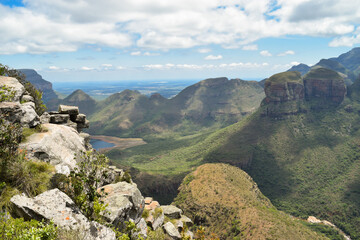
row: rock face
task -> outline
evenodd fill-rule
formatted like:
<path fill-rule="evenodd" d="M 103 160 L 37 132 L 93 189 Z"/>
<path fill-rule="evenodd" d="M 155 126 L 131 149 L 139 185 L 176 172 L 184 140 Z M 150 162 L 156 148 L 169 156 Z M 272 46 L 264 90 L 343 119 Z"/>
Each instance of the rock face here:
<path fill-rule="evenodd" d="M 122 182 L 107 185 L 102 187 L 97 191 L 103 191 L 108 194 L 103 199 L 106 205 L 108 203 L 107 211 L 109 212 L 104 215 L 108 222 L 112 224 L 116 227 L 120 229 L 124 229 L 123 223 L 126 221 L 132 221 L 137 224 L 141 220 L 141 216 L 145 205 L 143 196 L 141 194 L 136 184 L 132 183 Z"/>
<path fill-rule="evenodd" d="M 30 159 L 37 159 L 48 162 L 55 166 L 57 173 L 69 174 L 72 169 L 76 166 L 76 161 L 74 158 L 75 155 L 79 155 L 82 152 L 86 151 L 84 138 L 79 135 L 77 131 L 72 128 L 66 126 L 47 123 L 42 125 L 46 132 L 36 133 L 32 134 L 27 140 L 26 142 L 21 143 L 19 147 L 22 149 L 27 150 L 27 154 Z"/>
<path fill-rule="evenodd" d="M 263 111 L 262 115 L 278 118 L 282 118 L 287 115 L 296 114 L 302 112 L 306 112 L 309 107 L 314 108 L 325 108 L 330 106 L 339 104 L 343 101 L 346 94 L 346 87 L 343 78 L 336 72 L 325 68 L 315 67 L 302 78 L 300 72 L 294 72 L 290 71 L 276 74 L 265 81 L 265 91 L 266 97 L 262 103 Z"/>
<path fill-rule="evenodd" d="M 267 103 L 272 102 L 281 102 L 297 100 L 302 100 L 304 97 L 304 87 L 300 72 L 285 72 L 283 73 L 276 74 L 269 78 L 265 83 L 265 92 L 266 96 L 265 100 Z"/>
<path fill-rule="evenodd" d="M 24 95 L 25 91 L 25 89 L 23 85 L 15 78 L 9 77 L 0 76 L 0 87 L 2 87 L 4 86 L 11 89 L 14 93 L 14 96 L 13 101 L 18 102 L 20 102 L 22 95 Z"/>
<path fill-rule="evenodd" d="M 53 189 L 45 192 L 32 199 L 27 197 L 24 195 L 17 195 L 11 198 L 11 202 L 13 205 L 13 211 L 12 215 L 16 217 L 21 217 L 27 220 L 34 219 L 39 221 L 44 220 L 48 221 L 52 220 L 58 227 L 68 229 L 80 229 L 84 234 L 84 239 L 95 240 L 116 240 L 115 234 L 112 230 L 96 222 L 90 222 L 79 210 L 71 199 L 64 193 L 57 189 Z"/>
<path fill-rule="evenodd" d="M 311 100 L 312 98 L 316 98 L 331 101 L 335 103 L 341 103 L 345 97 L 346 91 L 346 87 L 343 79 L 337 72 L 324 68 L 315 68 L 305 75 L 304 79 L 305 91 L 305 96 L 307 100 Z"/>

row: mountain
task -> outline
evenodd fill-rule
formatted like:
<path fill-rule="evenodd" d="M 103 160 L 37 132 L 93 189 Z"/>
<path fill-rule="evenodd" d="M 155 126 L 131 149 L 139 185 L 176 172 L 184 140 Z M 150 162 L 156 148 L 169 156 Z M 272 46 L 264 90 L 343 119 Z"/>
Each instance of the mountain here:
<path fill-rule="evenodd" d="M 109 153 L 113 161 L 122 164 L 130 164 L 144 171 L 161 173 L 169 176 L 190 171 L 192 167 L 207 163 L 227 163 L 242 168 L 253 178 L 265 196 L 269 198 L 276 208 L 298 217 L 305 218 L 311 215 L 331 221 L 354 239 L 360 239 L 360 114 L 360 86 L 360 79 L 347 89 L 343 78 L 337 72 L 322 68 L 316 68 L 301 78 L 300 73 L 292 72 L 279 73 L 269 78 L 265 84 L 266 97 L 257 111 L 239 122 L 201 138 L 187 138 L 188 143 L 170 151 L 156 151 L 140 152 L 150 148 L 151 144 L 124 152 L 116 156 L 115 151 Z M 138 155 L 132 155 L 134 151 L 138 151 Z"/>
<path fill-rule="evenodd" d="M 305 221 L 297 219 L 277 210 L 265 196 L 261 192 L 250 176 L 240 169 L 226 164 L 206 164 L 199 166 L 196 170 L 185 177 L 179 189 L 179 193 L 173 202 L 183 210 L 185 214 L 191 217 L 196 225 L 200 225 L 205 227 L 205 233 L 207 237 L 223 239 L 313 239 L 329 239 L 322 234 L 313 232 L 307 225 Z M 333 235 L 341 238 L 335 229 Z"/>
<path fill-rule="evenodd" d="M 311 67 L 310 67 L 305 64 L 300 64 L 292 67 L 287 71 L 300 71 L 301 75 L 305 75 L 312 68 L 321 67 L 330 69 L 341 73 L 345 80 L 345 83 L 349 86 L 356 80 L 360 73 L 360 47 L 354 48 L 348 52 L 341 55 L 337 57 L 326 59 L 321 59 L 318 63 Z"/>
<path fill-rule="evenodd" d="M 114 94 L 96 105 L 95 113 L 89 116 L 92 125 L 90 132 L 98 134 L 106 134 L 124 136 L 143 136 L 147 134 L 164 132 L 169 130 L 181 132 L 181 134 L 197 131 L 201 128 L 218 126 L 219 127 L 231 124 L 238 121 L 256 109 L 259 105 L 264 95 L 262 87 L 256 82 L 237 79 L 228 80 L 227 78 L 216 78 L 212 79 L 207 79 L 186 88 L 173 98 L 167 99 L 156 93 L 150 97 L 145 96 L 136 91 L 126 90 L 120 93 Z"/>
<path fill-rule="evenodd" d="M 96 101 L 83 91 L 79 89 L 79 90 L 74 91 L 74 92 L 62 100 L 61 99 L 61 104 L 67 105 L 78 106 L 80 111 L 88 115 L 94 112 L 95 107 L 96 105 Z"/>
<path fill-rule="evenodd" d="M 41 75 L 38 74 L 35 70 L 31 69 L 19 69 L 19 71 L 26 75 L 26 80 L 33 84 L 35 87 L 43 92 L 42 99 L 46 105 L 47 105 L 53 101 L 58 99 L 58 97 L 54 91 L 52 87 L 52 83 L 43 79 Z"/>
<path fill-rule="evenodd" d="M 311 68 L 311 67 L 305 64 L 301 63 L 297 65 L 291 67 L 288 71 L 297 71 L 301 73 L 301 75 L 305 75 Z"/>

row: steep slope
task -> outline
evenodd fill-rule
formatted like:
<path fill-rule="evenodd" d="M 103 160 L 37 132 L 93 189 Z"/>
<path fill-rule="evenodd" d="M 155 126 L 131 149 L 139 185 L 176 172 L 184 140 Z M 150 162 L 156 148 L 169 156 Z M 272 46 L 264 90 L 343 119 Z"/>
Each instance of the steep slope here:
<path fill-rule="evenodd" d="M 54 91 L 52 87 L 52 83 L 43 79 L 41 75 L 38 74 L 35 70 L 31 69 L 19 69 L 19 71 L 25 74 L 26 78 L 26 80 L 33 84 L 36 88 L 42 91 L 43 93 L 42 99 L 47 106 L 50 102 L 58 99 L 58 97 Z"/>
<path fill-rule="evenodd" d="M 206 235 L 218 236 L 223 239 L 257 239 L 328 239 L 322 235 L 315 233 L 305 226 L 304 221 L 299 220 L 277 210 L 265 196 L 261 193 L 256 184 L 249 175 L 240 169 L 226 164 L 206 164 L 199 167 L 185 178 L 180 188 L 180 192 L 174 202 L 178 206 L 182 208 L 186 214 L 194 219 L 195 223 L 206 227 L 205 230 Z"/>
<path fill-rule="evenodd" d="M 108 134 L 122 136 L 143 136 L 152 133 L 159 133 L 170 131 L 181 132 L 181 134 L 186 134 L 195 132 L 202 128 L 223 127 L 238 121 L 248 114 L 254 111 L 259 105 L 264 95 L 262 87 L 257 82 L 247 81 L 237 79 L 229 80 L 226 78 L 218 78 L 214 79 L 207 79 L 186 88 L 172 99 L 167 99 L 158 94 L 154 94 L 149 98 L 137 92 L 127 90 L 113 95 L 101 102 L 97 104 L 95 113 L 89 117 L 92 122 L 92 127 L 90 131 L 97 134 Z"/>
<path fill-rule="evenodd" d="M 303 218 L 313 215 L 333 222 L 347 233 L 354 239 L 360 239 L 360 130 L 360 103 L 358 98 L 344 98 L 346 89 L 339 75 L 329 70 L 324 72 L 335 78 L 323 77 L 320 82 L 316 77 L 320 70 L 316 70 L 303 78 L 304 86 L 304 98 L 295 99 L 297 91 L 290 91 L 289 83 L 294 80 L 285 81 L 283 86 L 289 86 L 281 92 L 280 97 L 289 94 L 286 101 L 263 101 L 262 106 L 252 115 L 239 122 L 228 127 L 217 131 L 197 143 L 166 152 L 141 158 L 132 157 L 125 160 L 145 171 L 165 173 L 169 175 L 178 174 L 180 170 L 189 171 L 194 166 L 209 162 L 217 162 L 228 163 L 242 168 L 255 180 L 261 190 L 272 202 L 279 209 Z M 295 106 L 300 106 L 301 111 L 295 111 L 287 112 L 288 108 L 281 107 L 282 104 L 288 104 L 292 102 Z M 271 114 L 267 114 L 270 103 L 279 107 Z M 358 88 L 349 90 L 354 96 L 358 96 Z M 266 98 L 272 99 L 274 92 L 270 91 Z M 118 163 L 122 163 L 125 159 L 117 158 Z M 343 101 L 339 103 L 341 93 Z M 281 77 L 275 76 L 275 81 Z"/>

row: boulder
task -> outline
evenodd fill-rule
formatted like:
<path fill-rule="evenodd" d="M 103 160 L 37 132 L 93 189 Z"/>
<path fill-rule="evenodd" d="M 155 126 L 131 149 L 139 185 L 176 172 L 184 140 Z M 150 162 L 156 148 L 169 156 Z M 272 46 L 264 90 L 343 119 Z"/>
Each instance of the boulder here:
<path fill-rule="evenodd" d="M 334 103 L 340 103 L 343 101 L 346 94 L 346 88 L 344 80 L 338 73 L 332 70 L 324 68 L 314 68 L 308 73 L 304 76 L 305 96 L 307 100 L 316 99 L 322 99 L 326 101 L 329 100 Z"/>
<path fill-rule="evenodd" d="M 115 233 L 110 229 L 96 222 L 90 222 L 80 211 L 72 200 L 64 193 L 57 189 L 52 189 L 41 194 L 33 198 L 28 198 L 23 194 L 12 197 L 10 201 L 13 206 L 12 216 L 17 217 L 21 217 L 27 220 L 35 219 L 39 221 L 43 220 L 48 221 L 53 221 L 56 226 L 69 230 L 72 229 L 74 230 L 79 229 L 84 233 L 84 239 L 95 240 L 115 240 L 116 238 Z"/>
<path fill-rule="evenodd" d="M 148 205 L 153 201 L 153 198 L 151 197 L 146 197 L 144 200 L 145 204 Z"/>
<path fill-rule="evenodd" d="M 26 142 L 21 143 L 19 147 L 22 149 L 27 150 L 27 157 L 30 159 L 37 159 L 48 162 L 55 166 L 56 172 L 68 175 L 72 169 L 73 170 L 76 165 L 75 155 L 79 155 L 86 150 L 85 145 L 84 139 L 73 129 L 69 127 L 63 125 L 49 124 L 43 124 L 42 126 L 47 132 L 35 133 L 27 138 Z"/>
<path fill-rule="evenodd" d="M 47 112 L 45 112 L 40 116 L 40 120 L 41 124 L 50 123 L 50 114 Z"/>
<path fill-rule="evenodd" d="M 162 226 L 163 222 L 164 224 L 164 218 L 165 220 L 164 215 L 165 217 L 164 213 L 161 213 L 160 215 L 155 218 L 154 219 L 152 223 L 151 223 L 153 230 L 155 230 L 159 227 Z"/>
<path fill-rule="evenodd" d="M 309 216 L 307 220 L 307 222 L 312 223 L 321 223 L 321 220 L 320 220 L 313 216 Z"/>
<path fill-rule="evenodd" d="M 78 115 L 79 113 L 79 108 L 76 106 L 60 105 L 59 104 L 58 112 L 61 114 Z"/>
<path fill-rule="evenodd" d="M 12 123 L 20 123 L 22 116 L 22 111 L 21 106 L 19 103 L 15 102 L 0 102 L 0 113 L 3 117 L 4 115 L 6 119 L 7 120 Z"/>
<path fill-rule="evenodd" d="M 164 231 L 165 229 L 166 234 L 168 234 L 172 239 L 177 240 L 181 239 L 181 236 L 179 232 L 175 226 L 170 222 L 167 222 L 167 223 L 163 225 Z"/>
<path fill-rule="evenodd" d="M 71 117 L 67 114 L 51 114 L 50 119 L 50 123 L 59 124 L 63 124 L 68 122 L 70 118 Z"/>
<path fill-rule="evenodd" d="M 161 210 L 162 208 L 164 214 L 171 219 L 179 219 L 181 218 L 182 210 L 172 205 L 163 205 L 162 207 L 161 205 Z"/>
<path fill-rule="evenodd" d="M 184 215 L 181 215 L 181 216 L 180 220 L 186 225 L 189 227 L 193 225 L 193 223 L 191 219 Z"/>
<path fill-rule="evenodd" d="M 103 191 L 108 194 L 103 198 L 104 203 L 108 205 L 107 209 L 107 213 L 104 214 L 105 219 L 110 223 L 121 230 L 125 226 L 122 224 L 126 221 L 133 221 L 136 225 L 141 219 L 142 213 L 145 205 L 143 196 L 141 194 L 136 184 L 132 183 L 122 182 L 118 182 L 118 183 L 106 185 L 98 189 L 98 191 Z"/>
<path fill-rule="evenodd" d="M 28 103 L 21 104 L 20 107 L 22 112 L 22 116 L 21 117 L 20 122 L 23 126 L 34 127 L 40 124 L 40 119 L 35 110 L 35 106 L 33 102 L 26 102 Z"/>
<path fill-rule="evenodd" d="M 79 132 L 84 128 L 89 128 L 90 124 L 91 123 L 87 120 L 86 119 L 84 123 L 79 123 L 81 122 L 77 123 L 77 128 Z"/>
<path fill-rule="evenodd" d="M 75 116 L 73 115 L 71 115 L 71 121 L 78 123 L 85 123 L 86 119 L 86 115 L 85 114 L 81 114 L 81 113 Z"/>
<path fill-rule="evenodd" d="M 135 239 L 138 239 L 137 235 L 138 237 L 139 235 L 144 239 L 148 238 L 147 237 L 147 234 L 148 230 L 147 225 L 144 219 L 142 217 L 139 222 L 136 225 L 136 227 L 139 231 L 135 233 Z"/>
<path fill-rule="evenodd" d="M 25 93 L 25 89 L 23 85 L 15 78 L 10 77 L 0 76 L 0 88 L 4 86 L 11 89 L 14 93 L 14 99 L 13 97 L 12 101 L 20 102 L 21 96 Z"/>

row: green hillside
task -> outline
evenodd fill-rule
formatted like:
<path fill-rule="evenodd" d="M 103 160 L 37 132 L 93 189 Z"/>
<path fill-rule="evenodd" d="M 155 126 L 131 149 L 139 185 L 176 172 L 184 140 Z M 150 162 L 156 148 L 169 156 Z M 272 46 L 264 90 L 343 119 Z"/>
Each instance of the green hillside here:
<path fill-rule="evenodd" d="M 127 137 L 142 137 L 151 134 L 171 132 L 177 132 L 186 135 L 197 132 L 201 129 L 211 128 L 215 129 L 229 125 L 238 121 L 255 110 L 259 105 L 264 96 L 263 88 L 256 82 L 237 79 L 228 80 L 227 78 L 216 78 L 214 79 L 207 79 L 186 88 L 172 99 L 167 99 L 158 94 L 148 97 L 135 91 L 127 90 L 112 95 L 103 101 L 97 103 L 93 114 L 88 117 L 91 122 L 90 133 Z"/>
<path fill-rule="evenodd" d="M 358 82 L 349 91 L 352 97 L 346 99 L 340 104 L 333 103 L 322 107 L 318 106 L 328 101 L 318 101 L 317 96 L 308 101 L 303 101 L 302 106 L 303 110 L 293 114 L 273 117 L 265 116 L 266 104 L 261 106 L 254 114 L 237 123 L 208 135 L 188 136 L 181 141 L 176 141 L 178 147 L 171 149 L 172 142 L 166 142 L 170 146 L 165 150 L 160 147 L 150 149 L 151 145 L 138 147 L 120 152 L 110 152 L 110 156 L 114 162 L 132 166 L 146 172 L 169 175 L 173 175 L 189 171 L 195 166 L 211 162 L 217 162 L 228 163 L 242 168 L 252 177 L 262 191 L 278 209 L 303 218 L 311 215 L 334 222 L 354 239 L 360 239 L 360 114 L 360 103 L 358 97 Z"/>
<path fill-rule="evenodd" d="M 206 164 L 199 167 L 193 172 L 186 176 L 182 184 L 179 189 L 180 191 L 174 202 L 179 207 L 198 224 L 205 227 L 206 236 L 217 237 L 221 239 L 304 239 L 343 239 L 339 234 L 337 230 L 321 225 L 316 226 L 328 233 L 327 238 L 323 234 L 314 232 L 307 226 L 316 227 L 301 220 L 297 219 L 277 210 L 265 196 L 261 193 L 256 184 L 249 175 L 240 169 L 226 164 Z"/>

